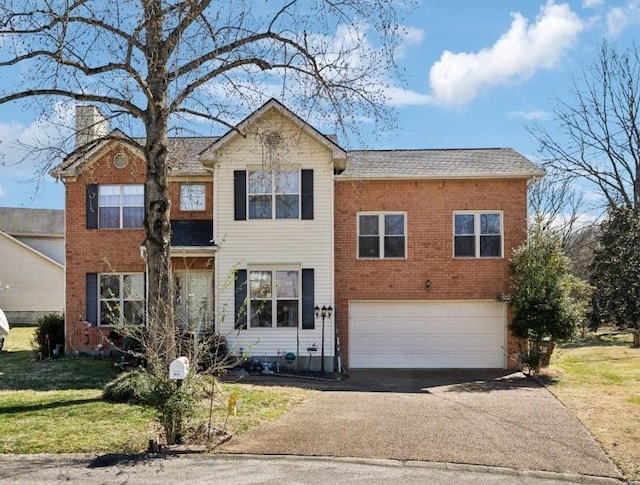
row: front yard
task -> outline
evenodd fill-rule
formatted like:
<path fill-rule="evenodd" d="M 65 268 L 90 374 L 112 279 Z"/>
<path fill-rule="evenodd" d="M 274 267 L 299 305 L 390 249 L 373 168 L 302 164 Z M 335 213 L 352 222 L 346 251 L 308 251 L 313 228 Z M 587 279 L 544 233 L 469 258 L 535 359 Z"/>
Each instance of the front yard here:
<path fill-rule="evenodd" d="M 628 334 L 614 334 L 602 333 L 585 340 L 556 348 L 552 357 L 551 366 L 545 373 L 551 378 L 548 388 L 586 427 L 616 464 L 628 478 L 640 480 L 640 349 L 631 349 L 632 337 Z"/>
<path fill-rule="evenodd" d="M 128 453 L 146 451 L 149 439 L 157 439 L 159 431 L 155 422 L 153 411 L 142 406 L 109 403 L 101 400 L 102 386 L 116 375 L 113 362 L 109 360 L 71 359 L 38 362 L 29 344 L 35 329 L 31 327 L 13 327 L 0 357 L 0 453 Z M 227 416 L 226 402 L 231 392 L 236 392 L 242 405 L 236 415 L 229 417 L 227 429 L 231 434 L 238 434 L 266 420 L 273 419 L 312 395 L 314 391 L 299 388 L 267 387 L 232 384 L 224 384 L 216 397 L 212 422 L 215 427 L 222 427 Z M 202 423 L 208 419 L 208 400 L 202 406 Z"/>

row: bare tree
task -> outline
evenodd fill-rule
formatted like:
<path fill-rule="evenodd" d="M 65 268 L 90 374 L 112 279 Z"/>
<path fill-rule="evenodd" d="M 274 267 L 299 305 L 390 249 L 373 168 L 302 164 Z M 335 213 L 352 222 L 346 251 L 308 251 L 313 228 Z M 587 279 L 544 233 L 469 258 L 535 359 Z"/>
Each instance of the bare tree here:
<path fill-rule="evenodd" d="M 571 179 L 553 169 L 548 169 L 547 174 L 542 178 L 536 181 L 530 186 L 528 194 L 529 211 L 531 219 L 545 232 L 552 231 L 561 238 L 562 247 L 566 247 L 571 237 L 578 228 L 581 212 L 584 208 L 583 195 L 573 184 Z"/>
<path fill-rule="evenodd" d="M 162 349 L 164 365 L 174 357 L 173 304 L 155 305 L 159 301 L 171 302 L 170 229 L 167 146 L 170 128 L 192 119 L 232 129 L 239 117 L 269 93 L 316 119 L 332 119 L 342 129 L 365 117 L 377 123 L 390 119 L 383 103 L 385 84 L 401 32 L 397 16 L 400 3 L 377 0 L 281 0 L 272 2 L 191 0 L 137 0 L 106 2 L 99 0 L 0 0 L 0 70 L 22 69 L 25 74 L 21 85 L 4 86 L 0 94 L 0 104 L 27 99 L 46 100 L 59 99 L 94 103 L 116 124 L 141 127 L 145 141 L 138 146 L 146 156 L 145 223 L 149 294 L 150 315 L 156 316 L 149 326 L 160 326 L 164 331 L 151 333 L 162 340 L 153 346 Z"/>
<path fill-rule="evenodd" d="M 601 45 L 595 64 L 583 70 L 581 77 L 573 81 L 572 100 L 560 101 L 555 113 L 555 128 L 550 132 L 539 126 L 533 127 L 531 131 L 538 141 L 545 165 L 551 167 L 572 178 L 577 178 L 594 184 L 596 189 L 604 198 L 608 207 L 628 206 L 637 210 L 640 206 L 640 181 L 637 176 L 640 165 L 640 126 L 639 122 L 640 96 L 640 52 L 636 45 L 621 52 L 611 47 L 606 42 Z"/>

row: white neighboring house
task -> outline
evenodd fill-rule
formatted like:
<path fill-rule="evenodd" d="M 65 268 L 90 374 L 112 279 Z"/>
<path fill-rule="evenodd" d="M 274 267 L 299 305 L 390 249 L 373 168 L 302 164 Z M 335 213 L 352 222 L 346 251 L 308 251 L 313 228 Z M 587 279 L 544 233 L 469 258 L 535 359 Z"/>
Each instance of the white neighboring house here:
<path fill-rule="evenodd" d="M 0 305 L 10 323 L 37 323 L 38 318 L 49 313 L 63 313 L 64 307 L 64 210 L 13 208 L 0 208 L 0 281 L 9 288 L 0 292 Z"/>

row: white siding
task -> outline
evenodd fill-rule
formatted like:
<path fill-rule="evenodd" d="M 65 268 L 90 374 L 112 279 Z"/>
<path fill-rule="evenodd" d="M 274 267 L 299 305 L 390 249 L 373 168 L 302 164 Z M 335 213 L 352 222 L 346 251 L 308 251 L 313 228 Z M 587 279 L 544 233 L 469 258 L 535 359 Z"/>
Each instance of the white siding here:
<path fill-rule="evenodd" d="M 315 305 L 333 305 L 333 168 L 330 151 L 279 116 L 271 114 L 262 119 L 256 129 L 279 129 L 289 145 L 280 160 L 283 165 L 291 164 L 299 169 L 314 169 L 314 220 L 234 220 L 234 170 L 244 170 L 261 166 L 265 162 L 260 141 L 251 131 L 246 138 L 238 137 L 217 153 L 218 166 L 215 172 L 214 204 L 215 216 L 215 239 L 218 245 L 216 260 L 217 316 L 226 315 L 225 322 L 217 322 L 229 331 L 227 339 L 232 349 L 242 348 L 257 357 L 285 352 L 296 352 L 296 328 L 251 328 L 237 332 L 232 331 L 234 316 L 234 285 L 230 276 L 233 268 L 245 269 L 257 266 L 285 267 L 314 268 Z M 315 343 L 321 347 L 321 322 L 317 320 L 314 330 L 300 330 L 300 356 L 307 355 L 305 349 Z M 333 356 L 333 326 L 331 320 L 325 320 L 325 356 Z"/>
<path fill-rule="evenodd" d="M 16 312 L 27 311 L 62 312 L 64 308 L 64 271 L 63 267 L 37 253 L 11 237 L 0 233 L 0 280 L 3 285 L 9 284 L 10 289 L 0 291 L 0 307 L 5 311 Z"/>

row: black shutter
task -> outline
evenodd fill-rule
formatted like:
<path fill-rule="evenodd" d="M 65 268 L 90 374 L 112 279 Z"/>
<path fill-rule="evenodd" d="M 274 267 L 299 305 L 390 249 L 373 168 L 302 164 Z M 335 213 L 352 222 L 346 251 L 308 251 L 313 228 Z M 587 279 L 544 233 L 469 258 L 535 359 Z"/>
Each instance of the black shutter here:
<path fill-rule="evenodd" d="M 246 304 L 247 292 L 247 269 L 236 270 L 235 281 L 235 323 L 234 325 L 236 329 L 247 329 L 247 308 Z"/>
<path fill-rule="evenodd" d="M 246 220 L 247 217 L 246 212 L 246 186 L 247 172 L 242 170 L 236 170 L 234 173 L 234 220 Z"/>
<path fill-rule="evenodd" d="M 98 184 L 87 184 L 86 189 L 86 229 L 98 229 Z"/>
<path fill-rule="evenodd" d="M 315 302 L 314 279 L 314 269 L 302 269 L 302 329 L 314 329 L 315 323 L 315 316 L 314 312 Z"/>
<path fill-rule="evenodd" d="M 310 220 L 314 219 L 314 193 L 313 174 L 313 170 L 309 169 L 303 169 L 301 172 L 301 194 L 302 198 L 301 205 L 301 219 L 306 220 Z"/>
<path fill-rule="evenodd" d="M 94 325 L 97 325 L 98 319 L 98 277 L 97 273 L 86 273 L 86 321 Z"/>

